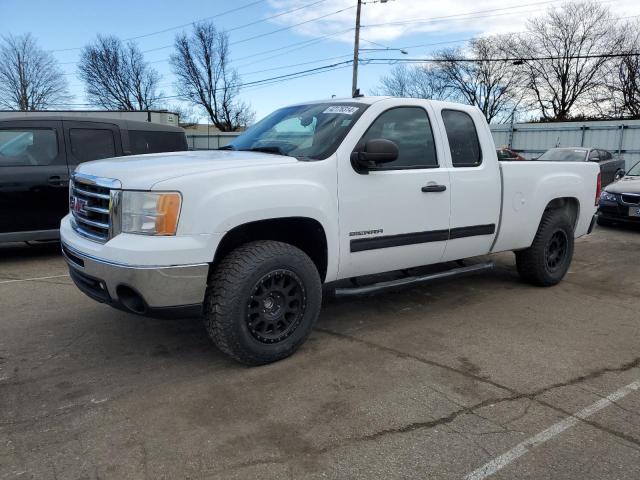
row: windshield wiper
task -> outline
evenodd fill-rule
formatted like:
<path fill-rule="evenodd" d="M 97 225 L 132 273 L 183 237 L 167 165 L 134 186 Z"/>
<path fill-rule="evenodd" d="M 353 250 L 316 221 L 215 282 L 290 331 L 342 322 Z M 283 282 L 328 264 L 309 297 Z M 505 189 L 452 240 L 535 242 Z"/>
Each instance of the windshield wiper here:
<path fill-rule="evenodd" d="M 217 150 L 235 150 L 235 147 L 233 145 L 229 144 L 218 148 Z"/>
<path fill-rule="evenodd" d="M 280 147 L 273 145 L 275 146 L 270 146 L 254 147 L 247 149 L 242 149 L 242 151 L 250 151 L 267 153 L 280 155 L 284 156 L 288 156 L 287 155 Z"/>

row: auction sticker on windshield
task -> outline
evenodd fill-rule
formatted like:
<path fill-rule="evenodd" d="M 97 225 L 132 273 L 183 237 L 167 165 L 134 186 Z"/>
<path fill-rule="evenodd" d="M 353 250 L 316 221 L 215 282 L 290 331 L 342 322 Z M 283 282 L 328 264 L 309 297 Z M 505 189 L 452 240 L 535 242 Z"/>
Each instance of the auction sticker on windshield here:
<path fill-rule="evenodd" d="M 321 113 L 330 114 L 340 114 L 351 115 L 358 111 L 359 107 L 349 106 L 330 106 Z"/>

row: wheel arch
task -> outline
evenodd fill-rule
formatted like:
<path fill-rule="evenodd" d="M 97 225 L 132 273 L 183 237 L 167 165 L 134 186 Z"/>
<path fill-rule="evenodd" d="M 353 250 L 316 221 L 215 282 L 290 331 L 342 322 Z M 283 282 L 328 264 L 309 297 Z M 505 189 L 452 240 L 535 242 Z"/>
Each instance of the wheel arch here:
<path fill-rule="evenodd" d="M 543 212 L 543 214 L 550 210 L 564 210 L 567 214 L 575 232 L 580 213 L 580 201 L 575 197 L 557 197 L 548 202 Z M 539 223 L 542 222 L 542 216 Z"/>
<path fill-rule="evenodd" d="M 300 216 L 292 216 L 252 221 L 238 225 L 226 232 L 217 247 L 212 263 L 212 270 L 216 267 L 222 258 L 239 246 L 252 241 L 265 240 L 279 241 L 295 246 L 307 254 L 316 266 L 322 282 L 326 280 L 328 265 L 328 248 L 327 235 L 324 227 L 319 221 L 313 218 Z"/>

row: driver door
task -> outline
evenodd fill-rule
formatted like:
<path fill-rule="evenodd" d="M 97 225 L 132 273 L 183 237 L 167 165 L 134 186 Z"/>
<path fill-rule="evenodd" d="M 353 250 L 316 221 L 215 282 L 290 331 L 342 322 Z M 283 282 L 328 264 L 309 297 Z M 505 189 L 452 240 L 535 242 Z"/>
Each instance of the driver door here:
<path fill-rule="evenodd" d="M 340 252 L 339 279 L 435 263 L 441 260 L 448 240 L 450 207 L 450 170 L 439 162 L 445 155 L 438 155 L 444 146 L 437 144 L 433 129 L 438 127 L 431 119 L 433 115 L 428 104 L 411 103 L 403 106 L 380 111 L 364 134 L 345 146 L 338 159 L 339 220 L 340 224 Z M 355 170 L 347 156 L 356 146 L 369 140 L 382 138 L 393 141 L 399 147 L 398 159 L 364 172 Z M 370 110 L 384 108 L 373 105 Z"/>

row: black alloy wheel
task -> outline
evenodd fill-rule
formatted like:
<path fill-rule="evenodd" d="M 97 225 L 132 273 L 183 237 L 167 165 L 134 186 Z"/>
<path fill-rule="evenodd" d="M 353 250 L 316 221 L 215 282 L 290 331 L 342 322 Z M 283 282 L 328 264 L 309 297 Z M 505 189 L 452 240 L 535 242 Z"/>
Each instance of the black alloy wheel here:
<path fill-rule="evenodd" d="M 568 249 L 568 241 L 567 236 L 564 230 L 559 229 L 554 232 L 549 240 L 545 249 L 545 260 L 547 268 L 552 272 L 558 269 L 558 267 L 562 265 L 566 258 L 566 254 Z"/>
<path fill-rule="evenodd" d="M 294 272 L 286 269 L 278 269 L 263 276 L 255 285 L 248 303 L 246 320 L 248 329 L 254 338 L 263 343 L 271 344 L 281 342 L 290 336 L 299 325 L 304 315 L 306 304 L 306 293 L 302 281 Z"/>

